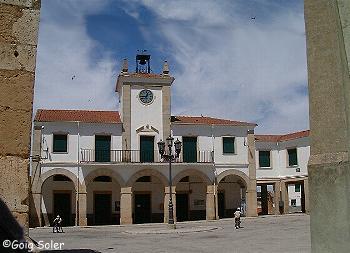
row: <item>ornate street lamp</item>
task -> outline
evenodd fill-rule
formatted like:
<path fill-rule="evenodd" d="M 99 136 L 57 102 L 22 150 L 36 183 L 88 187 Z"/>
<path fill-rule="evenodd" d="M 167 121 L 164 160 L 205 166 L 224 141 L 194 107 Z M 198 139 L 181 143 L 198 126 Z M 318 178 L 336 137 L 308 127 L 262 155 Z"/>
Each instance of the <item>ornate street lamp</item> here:
<path fill-rule="evenodd" d="M 170 195 L 169 202 L 168 206 L 169 212 L 168 224 L 174 228 L 175 228 L 174 223 L 173 209 L 172 196 L 172 176 L 171 163 L 177 158 L 178 158 L 181 151 L 181 143 L 182 142 L 177 139 L 174 143 L 174 138 L 170 136 L 166 139 L 166 144 L 165 142 L 161 140 L 157 143 L 158 147 L 159 153 L 164 160 L 169 162 L 169 181 Z M 172 148 L 173 144 L 175 147 L 175 155 L 172 154 Z M 168 147 L 168 152 L 166 155 L 165 150 L 165 145 L 169 146 Z"/>

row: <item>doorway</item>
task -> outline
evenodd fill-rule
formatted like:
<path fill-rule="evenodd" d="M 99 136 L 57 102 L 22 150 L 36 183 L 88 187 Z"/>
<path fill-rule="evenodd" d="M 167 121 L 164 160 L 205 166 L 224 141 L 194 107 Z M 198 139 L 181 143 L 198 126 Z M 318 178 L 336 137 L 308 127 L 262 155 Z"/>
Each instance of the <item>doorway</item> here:
<path fill-rule="evenodd" d="M 136 224 L 149 223 L 151 222 L 151 194 L 135 194 L 134 201 L 134 223 Z"/>
<path fill-rule="evenodd" d="M 96 135 L 95 138 L 95 162 L 110 162 L 111 144 L 111 136 L 102 136 Z"/>
<path fill-rule="evenodd" d="M 140 162 L 154 162 L 154 136 L 140 136 Z"/>
<path fill-rule="evenodd" d="M 183 142 L 183 162 L 193 163 L 197 162 L 197 137 L 184 137 L 182 138 Z"/>
<path fill-rule="evenodd" d="M 219 192 L 218 195 L 218 212 L 219 218 L 225 218 L 225 196 L 224 192 Z"/>
<path fill-rule="evenodd" d="M 74 223 L 72 222 L 71 207 L 71 193 L 54 193 L 54 209 L 53 216 L 54 214 L 52 221 L 59 214 L 62 219 L 62 226 L 70 226 Z"/>
<path fill-rule="evenodd" d="M 179 193 L 181 194 L 176 194 L 176 211 L 177 221 L 181 222 L 182 221 L 188 221 L 189 219 L 189 201 L 188 194 L 186 193 Z"/>
<path fill-rule="evenodd" d="M 111 224 L 112 218 L 111 220 L 112 214 L 112 208 L 111 204 L 112 196 L 110 193 L 95 193 L 94 196 L 94 225 L 106 225 Z"/>

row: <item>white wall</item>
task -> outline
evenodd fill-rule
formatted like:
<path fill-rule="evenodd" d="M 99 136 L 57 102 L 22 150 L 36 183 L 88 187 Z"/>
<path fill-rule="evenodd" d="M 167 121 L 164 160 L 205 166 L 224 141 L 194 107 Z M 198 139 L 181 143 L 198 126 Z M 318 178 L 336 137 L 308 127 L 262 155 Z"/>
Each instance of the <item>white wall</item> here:
<path fill-rule="evenodd" d="M 44 150 L 41 157 L 48 158 L 42 161 L 46 163 L 53 162 L 76 163 L 78 160 L 78 153 L 80 156 L 80 151 L 78 152 L 78 132 L 80 136 L 79 141 L 80 149 L 95 149 L 95 135 L 111 135 L 111 149 L 122 149 L 122 124 L 109 124 L 87 123 L 79 123 L 79 129 L 78 127 L 78 123 L 72 122 L 44 122 L 46 123 L 39 123 L 45 127 L 42 130 L 42 149 Z M 66 153 L 53 153 L 53 134 L 67 134 L 67 144 L 68 148 Z"/>
<path fill-rule="evenodd" d="M 150 135 L 155 136 L 155 149 L 157 149 L 156 143 L 161 139 L 163 135 L 162 106 L 162 91 L 161 87 L 156 87 L 140 86 L 132 85 L 131 88 L 131 147 L 128 147 L 128 149 L 140 150 L 139 135 Z M 142 104 L 139 99 L 139 92 L 144 89 L 150 89 L 153 93 L 154 99 L 152 103 L 148 105 Z M 147 132 L 142 132 L 137 134 L 136 130 L 147 125 L 156 129 L 160 132 L 158 133 L 153 131 Z"/>
<path fill-rule="evenodd" d="M 300 176 L 307 175 L 307 165 L 310 154 L 309 137 L 306 137 L 293 140 L 276 143 L 272 142 L 256 142 L 256 155 L 257 175 L 257 179 L 262 178 L 274 178 L 283 177 Z M 259 150 L 271 150 L 270 156 L 271 160 L 271 168 L 259 168 Z M 298 166 L 294 167 L 288 167 L 288 154 L 286 150 L 290 148 L 297 148 Z M 300 172 L 297 172 L 296 168 L 300 168 Z"/>

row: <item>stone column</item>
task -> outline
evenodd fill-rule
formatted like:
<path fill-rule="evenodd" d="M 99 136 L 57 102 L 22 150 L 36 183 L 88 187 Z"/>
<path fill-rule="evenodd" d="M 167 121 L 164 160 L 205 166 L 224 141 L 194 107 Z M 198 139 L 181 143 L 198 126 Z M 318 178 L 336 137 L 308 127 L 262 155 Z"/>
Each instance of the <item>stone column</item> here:
<path fill-rule="evenodd" d="M 279 181 L 274 183 L 274 213 L 275 215 L 279 215 L 280 213 L 279 207 L 280 197 L 280 189 L 281 185 Z"/>
<path fill-rule="evenodd" d="M 284 204 L 283 207 L 283 214 L 287 214 L 289 210 L 289 203 L 288 188 L 287 190 L 288 184 L 285 182 L 281 181 L 281 190 L 282 200 Z"/>
<path fill-rule="evenodd" d="M 206 200 L 206 219 L 209 220 L 214 220 L 216 219 L 215 212 L 215 205 L 216 205 L 215 201 L 215 197 L 214 195 L 217 189 L 216 190 L 216 186 L 212 185 L 207 185 Z"/>
<path fill-rule="evenodd" d="M 169 213 L 169 207 L 168 209 L 170 194 L 170 188 L 168 185 L 166 188 L 165 186 L 164 204 L 164 223 L 168 223 Z M 176 187 L 174 186 L 172 186 L 172 194 L 173 212 L 174 220 L 176 223 Z"/>
<path fill-rule="evenodd" d="M 0 134 L 0 196 L 19 223 L 25 227 L 25 232 L 28 232 L 29 210 L 29 165 L 32 112 L 35 70 L 35 66 L 40 8 L 40 1 L 30 0 L 25 1 L 11 0 L 1 0 L 0 5 L 1 14 L 0 17 L 0 28 L 1 32 L 0 41 Z"/>
<path fill-rule="evenodd" d="M 30 207 L 31 215 L 31 222 L 30 220 L 31 227 L 40 227 L 42 226 L 41 215 L 41 205 L 42 195 L 39 191 L 38 193 L 32 193 L 31 198 L 32 198 L 32 202 Z"/>
<path fill-rule="evenodd" d="M 310 213 L 309 200 L 309 189 L 308 184 L 309 186 L 308 179 L 304 179 L 304 188 L 305 204 L 305 213 L 309 214 Z"/>
<path fill-rule="evenodd" d="M 79 195 L 79 210 L 78 225 L 81 226 L 87 226 L 87 193 L 85 192 L 79 192 L 78 197 Z"/>
<path fill-rule="evenodd" d="M 130 187 L 122 187 L 121 189 L 120 216 L 120 223 L 121 225 L 126 224 L 131 224 L 133 223 L 132 214 L 132 188 Z"/>
<path fill-rule="evenodd" d="M 247 216 L 252 217 L 258 216 L 257 215 L 257 202 L 256 181 L 256 169 L 255 148 L 255 139 L 254 130 L 248 130 L 247 134 L 248 154 L 248 159 L 249 181 L 247 187 L 247 192 L 246 196 L 247 202 Z"/>
<path fill-rule="evenodd" d="M 349 75 L 350 55 L 350 0 L 305 0 L 305 14 L 308 64 L 309 103 L 310 109 L 310 129 L 311 151 L 308 168 L 309 182 L 311 247 L 313 252 L 348 252 L 350 247 L 350 192 L 349 188 L 350 176 L 349 150 L 350 144 L 350 81 Z"/>
<path fill-rule="evenodd" d="M 165 142 L 166 138 L 170 135 L 170 124 L 171 114 L 170 110 L 171 104 L 171 87 L 169 86 L 163 86 L 162 89 L 162 114 L 163 134 L 163 139 Z"/>

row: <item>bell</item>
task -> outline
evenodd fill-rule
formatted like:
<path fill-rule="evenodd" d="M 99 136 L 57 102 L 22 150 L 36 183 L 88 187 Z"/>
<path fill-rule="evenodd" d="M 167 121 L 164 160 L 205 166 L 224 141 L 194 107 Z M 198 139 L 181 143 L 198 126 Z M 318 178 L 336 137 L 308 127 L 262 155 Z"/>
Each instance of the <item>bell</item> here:
<path fill-rule="evenodd" d="M 140 59 L 139 62 L 140 65 L 145 65 L 146 64 L 146 60 L 144 59 Z"/>

